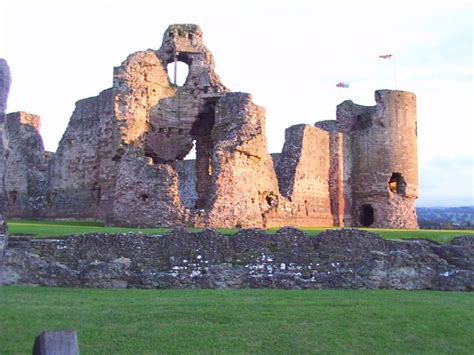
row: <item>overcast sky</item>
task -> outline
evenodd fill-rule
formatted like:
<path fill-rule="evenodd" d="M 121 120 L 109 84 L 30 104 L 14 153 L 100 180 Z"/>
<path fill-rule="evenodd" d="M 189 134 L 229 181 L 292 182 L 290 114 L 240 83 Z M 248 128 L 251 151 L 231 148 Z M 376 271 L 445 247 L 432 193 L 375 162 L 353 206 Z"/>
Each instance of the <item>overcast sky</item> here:
<path fill-rule="evenodd" d="M 95 95 L 112 85 L 112 70 L 133 52 L 150 48 L 158 49 L 167 26 L 174 23 L 197 23 L 203 28 L 205 45 L 214 53 L 217 72 L 226 86 L 233 91 L 251 92 L 255 102 L 267 109 L 267 136 L 271 153 L 281 151 L 286 127 L 300 123 L 312 124 L 316 121 L 335 118 L 336 105 L 349 98 L 359 104 L 374 105 L 373 93 L 377 89 L 397 89 L 415 92 L 418 100 L 420 191 L 418 206 L 443 206 L 474 205 L 474 145 L 472 60 L 473 10 L 471 2 L 397 2 L 392 4 L 381 2 L 324 2 L 244 1 L 231 3 L 215 2 L 196 4 L 177 1 L 157 1 L 127 2 L 99 0 L 76 2 L 57 2 L 0 0 L 0 56 L 9 62 L 13 79 L 8 108 L 9 112 L 21 110 L 40 115 L 42 119 L 42 133 L 46 149 L 54 151 L 66 127 L 77 100 Z M 351 88 L 339 89 L 334 86 L 341 81 L 349 82 Z M 391 60 L 378 59 L 380 54 L 395 54 Z"/>

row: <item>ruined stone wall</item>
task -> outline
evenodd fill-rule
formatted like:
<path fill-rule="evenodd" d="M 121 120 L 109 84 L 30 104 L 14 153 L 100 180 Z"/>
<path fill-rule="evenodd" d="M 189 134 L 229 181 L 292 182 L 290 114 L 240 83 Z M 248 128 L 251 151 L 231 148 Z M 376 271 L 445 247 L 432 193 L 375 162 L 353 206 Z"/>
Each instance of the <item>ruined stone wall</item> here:
<path fill-rule="evenodd" d="M 309 125 L 302 124 L 287 128 L 285 132 L 285 143 L 276 168 L 278 178 L 279 190 L 281 196 L 277 207 L 268 214 L 268 226 L 274 226 L 292 225 L 297 226 L 333 226 L 333 220 L 330 207 L 329 180 L 329 134 L 325 131 Z"/>
<path fill-rule="evenodd" d="M 5 157 L 8 146 L 8 142 L 6 134 L 5 123 L 5 116 L 9 91 L 10 87 L 11 79 L 9 67 L 7 63 L 4 59 L 0 58 L 0 287 L 3 283 L 4 279 L 3 273 L 4 265 L 4 251 L 8 238 L 5 211 L 6 204 L 5 185 L 5 168 L 6 170 Z"/>
<path fill-rule="evenodd" d="M 202 33 L 197 25 L 173 25 L 168 28 L 164 35 L 162 46 L 157 52 L 149 51 L 131 56 L 115 73 L 114 87 L 118 93 L 117 116 L 121 124 L 122 138 L 126 160 L 118 165 L 112 212 L 107 221 L 114 224 L 141 225 L 172 225 L 186 223 L 190 214 L 183 209 L 186 203 L 191 209 L 197 206 L 203 193 L 207 192 L 208 181 L 205 176 L 195 179 L 197 196 L 196 203 L 191 206 L 191 200 L 187 197 L 184 205 L 179 190 L 176 162 L 184 158 L 196 143 L 197 160 L 207 164 L 196 169 L 196 176 L 207 172 L 210 146 L 209 140 L 214 118 L 214 105 L 220 93 L 227 90 L 220 82 L 214 71 L 214 64 L 212 56 L 202 41 Z M 166 65 L 175 61 L 185 62 L 189 67 L 189 73 L 183 86 L 178 87 L 170 82 Z M 130 184 L 132 177 L 141 179 L 141 184 Z M 133 170 L 130 164 L 134 159 Z M 124 191 L 125 185 L 130 191 Z M 132 150 L 132 146 L 140 148 Z"/>
<path fill-rule="evenodd" d="M 164 236 L 152 236 L 140 234 L 94 234 L 47 240 L 11 239 L 5 254 L 5 283 L 11 285 L 112 288 L 252 288 L 312 289 L 329 288 L 375 288 L 418 289 L 472 291 L 474 287 L 474 239 L 471 235 L 455 238 L 452 242 L 442 245 L 426 240 L 385 240 L 372 233 L 350 229 L 326 231 L 313 238 L 292 228 L 284 228 L 273 234 L 268 234 L 261 230 L 242 230 L 230 238 L 208 229 L 199 233 L 189 233 L 179 228 Z"/>
<path fill-rule="evenodd" d="M 199 225 L 228 227 L 261 227 L 266 225 L 266 215 L 278 202 L 278 185 L 271 156 L 267 152 L 265 133 L 265 110 L 251 102 L 251 95 L 242 93 L 229 93 L 220 98 L 216 106 L 215 126 L 212 131 L 212 139 L 214 143 L 211 156 L 211 172 L 212 186 L 205 218 L 199 221 Z"/>
<path fill-rule="evenodd" d="M 417 228 L 415 201 L 418 195 L 418 190 L 416 130 L 416 98 L 414 94 L 400 91 L 380 90 L 375 92 L 376 107 L 359 106 L 347 101 L 338 106 L 337 117 L 340 129 L 346 132 L 344 146 L 344 161 L 350 161 L 350 165 L 345 165 L 345 175 L 350 177 L 345 183 L 350 185 L 351 191 L 346 191 L 346 201 L 349 200 L 350 212 L 352 216 L 351 225 L 360 226 L 386 227 L 397 228 Z"/>
<path fill-rule="evenodd" d="M 101 165 L 98 160 L 99 143 L 103 140 L 102 134 L 108 134 L 103 121 L 108 121 L 113 114 L 113 94 L 111 89 L 103 91 L 99 96 L 81 100 L 76 103 L 76 107 L 58 147 L 57 151 L 51 163 L 49 207 L 47 213 L 51 217 L 65 217 L 92 218 L 96 217 L 100 196 L 100 192 L 98 184 L 98 176 Z M 112 144 L 113 140 L 107 139 L 108 144 Z"/>
<path fill-rule="evenodd" d="M 149 112 L 157 103 L 174 94 L 176 90 L 169 86 L 169 80 L 161 61 L 153 50 L 148 50 L 131 54 L 120 66 L 114 69 L 113 99 L 114 105 L 113 127 L 119 134 L 112 146 L 104 145 L 104 151 L 99 152 L 101 172 L 98 184 L 101 190 L 101 212 L 104 219 L 110 223 L 140 225 L 145 222 L 144 218 L 134 219 L 147 204 L 143 204 L 141 199 L 143 194 L 156 197 L 155 191 L 143 192 L 145 186 L 154 187 L 155 181 L 147 181 L 135 192 L 135 196 L 125 195 L 118 186 L 123 186 L 123 181 L 128 181 L 130 172 L 129 167 L 131 156 L 137 156 L 137 162 L 142 164 L 142 168 L 135 166 L 140 170 L 149 170 L 148 165 L 149 159 L 144 159 L 146 152 L 146 138 L 153 128 L 149 122 Z M 132 175 L 137 178 L 140 174 L 142 179 L 153 175 L 143 175 L 135 170 Z M 122 163 L 122 156 L 127 156 L 126 162 Z M 122 207 L 128 203 L 128 211 Z M 148 211 L 147 216 L 152 212 Z M 137 213 L 133 213 L 134 209 Z"/>
<path fill-rule="evenodd" d="M 179 195 L 178 176 L 172 165 L 168 164 L 154 164 L 151 158 L 141 156 L 130 148 L 120 161 L 119 172 L 115 188 L 113 211 L 107 222 L 114 225 L 123 225 L 145 227 L 178 225 L 186 223 L 186 215 Z"/>
<path fill-rule="evenodd" d="M 315 123 L 315 126 L 328 132 L 329 136 L 329 147 L 328 151 L 329 155 L 329 174 L 328 178 L 329 190 L 330 208 L 333 219 L 333 225 L 343 227 L 350 224 L 345 222 L 344 217 L 345 209 L 344 192 L 345 188 L 344 179 L 344 166 L 351 164 L 344 161 L 344 151 L 343 147 L 344 141 L 344 137 L 343 133 L 338 131 L 337 122 L 334 120 L 329 120 L 325 121 L 320 121 Z"/>
<path fill-rule="evenodd" d="M 6 161 L 5 190 L 7 201 L 7 218 L 18 218 L 39 217 L 44 216 L 47 207 L 47 203 L 49 186 L 49 163 L 54 153 L 45 152 L 42 139 L 40 133 L 40 117 L 35 115 L 23 112 L 10 113 L 6 117 L 6 127 L 9 138 L 9 150 L 8 157 Z"/>
<path fill-rule="evenodd" d="M 43 216 L 56 217 L 97 218 L 116 225 L 165 226 L 184 224 L 215 227 L 332 226 L 416 227 L 415 202 L 417 195 L 416 125 L 416 105 L 414 95 L 398 91 L 376 91 L 376 106 L 366 107 L 347 101 L 337 107 L 337 121 L 318 122 L 316 126 L 298 125 L 287 129 L 285 145 L 281 154 L 270 156 L 267 151 L 264 109 L 254 104 L 249 94 L 231 93 L 221 82 L 215 71 L 214 57 L 204 44 L 201 30 L 196 24 L 170 25 L 165 32 L 160 49 L 135 52 L 114 70 L 113 86 L 98 95 L 78 102 L 67 129 L 49 166 L 49 187 L 45 169 L 48 160 L 36 131 L 28 131 L 28 124 L 13 127 L 15 141 L 8 180 L 12 197 L 12 215 L 27 217 Z M 180 61 L 190 68 L 183 86 L 170 81 L 167 66 Z M 194 145 L 197 159 L 193 162 L 182 162 Z M 35 137 L 32 143 L 24 144 L 30 137 Z"/>

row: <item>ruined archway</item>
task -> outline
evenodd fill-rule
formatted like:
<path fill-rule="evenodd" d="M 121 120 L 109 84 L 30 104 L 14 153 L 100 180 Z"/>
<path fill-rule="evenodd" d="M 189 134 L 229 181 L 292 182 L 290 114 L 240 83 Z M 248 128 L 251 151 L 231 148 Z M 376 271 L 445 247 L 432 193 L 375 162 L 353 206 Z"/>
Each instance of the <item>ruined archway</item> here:
<path fill-rule="evenodd" d="M 196 157 L 196 191 L 197 195 L 196 208 L 201 209 L 205 209 L 210 196 L 212 180 L 212 175 L 211 156 L 213 144 L 211 134 L 213 128 L 215 123 L 215 106 L 217 102 L 217 98 L 208 98 L 203 101 L 199 113 L 198 118 L 194 123 L 190 132 L 195 141 Z"/>
<path fill-rule="evenodd" d="M 362 226 L 367 227 L 373 224 L 374 222 L 374 211 L 373 207 L 369 204 L 366 204 L 361 206 L 360 216 L 359 217 L 359 221 Z"/>

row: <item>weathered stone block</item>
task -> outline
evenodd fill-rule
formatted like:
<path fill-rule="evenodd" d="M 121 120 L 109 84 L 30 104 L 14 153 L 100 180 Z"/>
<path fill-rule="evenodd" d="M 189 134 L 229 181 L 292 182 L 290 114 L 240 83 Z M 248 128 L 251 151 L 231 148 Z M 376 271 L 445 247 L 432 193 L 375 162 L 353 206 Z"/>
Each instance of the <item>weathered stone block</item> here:
<path fill-rule="evenodd" d="M 65 330 L 63 331 L 44 331 L 36 337 L 33 348 L 32 355 L 79 355 L 79 347 L 78 342 L 77 335 L 76 331 L 72 330 Z"/>

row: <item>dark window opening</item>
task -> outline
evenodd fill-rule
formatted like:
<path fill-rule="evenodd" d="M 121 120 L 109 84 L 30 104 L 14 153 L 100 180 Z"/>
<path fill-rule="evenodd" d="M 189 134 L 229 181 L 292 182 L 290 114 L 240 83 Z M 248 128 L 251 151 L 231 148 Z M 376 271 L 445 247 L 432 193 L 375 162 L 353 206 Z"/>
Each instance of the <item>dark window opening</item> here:
<path fill-rule="evenodd" d="M 279 203 L 278 198 L 277 196 L 273 194 L 270 194 L 265 196 L 265 200 L 268 206 L 272 208 L 276 207 L 278 204 Z"/>
<path fill-rule="evenodd" d="M 202 106 L 198 115 L 198 119 L 196 121 L 193 125 L 190 133 L 194 137 L 201 137 L 210 135 L 215 123 L 215 106 L 217 101 L 215 100 L 208 99 Z"/>
<path fill-rule="evenodd" d="M 367 204 L 363 205 L 362 204 L 360 215 L 360 224 L 365 227 L 367 227 L 373 224 L 374 222 L 374 210 L 372 206 Z"/>
<path fill-rule="evenodd" d="M 352 129 L 355 130 L 363 130 L 371 127 L 372 125 L 372 119 L 370 114 L 366 113 L 365 114 L 361 114 L 356 116 L 355 120 L 353 123 Z"/>
<path fill-rule="evenodd" d="M 122 157 L 125 152 L 125 149 L 120 147 L 120 148 L 117 149 L 113 157 L 112 156 L 112 160 L 116 162 L 121 160 Z"/>
<path fill-rule="evenodd" d="M 270 206 L 272 206 L 273 200 L 271 196 L 266 196 L 266 203 Z"/>
<path fill-rule="evenodd" d="M 94 201 L 99 202 L 101 198 L 101 188 L 99 187 L 97 182 L 95 182 L 92 187 L 91 189 L 92 197 L 96 200 Z"/>
<path fill-rule="evenodd" d="M 10 194 L 10 200 L 13 204 L 14 203 L 17 201 L 18 192 L 15 190 L 11 190 L 9 194 Z"/>
<path fill-rule="evenodd" d="M 178 58 L 179 59 L 175 62 L 171 62 L 167 65 L 167 69 L 170 82 L 175 85 L 177 86 L 181 86 L 185 85 L 189 72 L 189 65 Z"/>
<path fill-rule="evenodd" d="M 55 201 L 57 194 L 57 192 L 51 192 L 47 194 L 47 203 L 50 207 L 54 202 Z"/>
<path fill-rule="evenodd" d="M 406 193 L 406 183 L 401 173 L 392 173 L 392 175 L 388 183 L 389 189 L 392 193 L 396 193 L 398 194 L 405 195 Z"/>
<path fill-rule="evenodd" d="M 151 158 L 153 164 L 165 163 L 166 161 L 158 157 L 154 152 L 150 151 L 145 151 L 144 154 L 145 157 L 150 158 Z"/>

